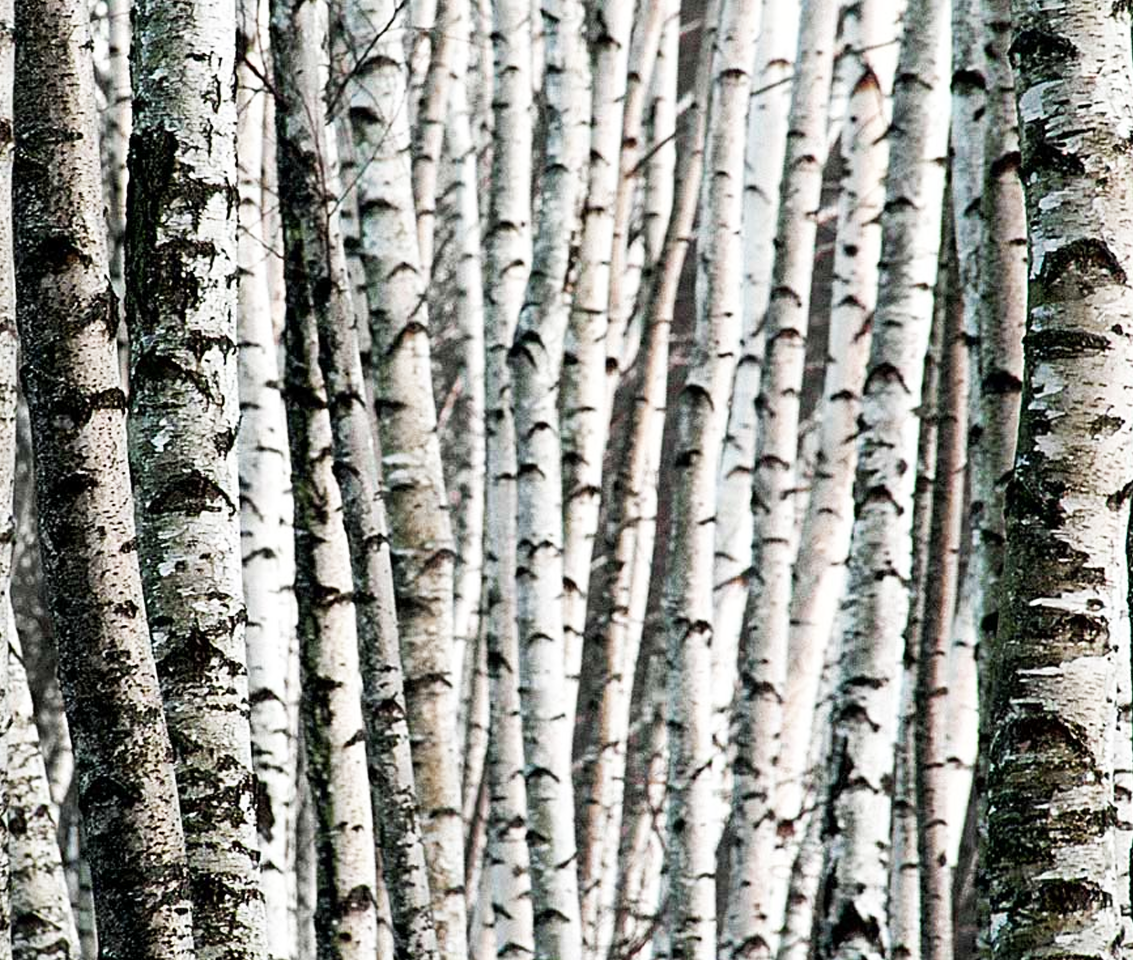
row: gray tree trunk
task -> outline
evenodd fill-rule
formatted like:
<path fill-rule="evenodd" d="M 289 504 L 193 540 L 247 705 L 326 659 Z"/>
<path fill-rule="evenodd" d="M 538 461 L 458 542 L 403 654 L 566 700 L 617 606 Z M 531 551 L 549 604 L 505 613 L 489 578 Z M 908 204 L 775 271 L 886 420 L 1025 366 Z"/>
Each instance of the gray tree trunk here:
<path fill-rule="evenodd" d="M 190 886 L 172 758 L 145 616 L 127 461 L 124 395 L 119 384 L 114 299 L 109 287 L 86 6 L 73 0 L 20 0 L 16 7 L 17 73 L 22 78 L 15 95 L 15 129 L 22 145 L 16 159 L 15 188 L 18 313 L 37 466 L 36 481 L 45 578 L 60 656 L 60 677 L 74 741 L 79 794 L 96 891 L 102 956 L 110 960 L 193 960 Z"/>

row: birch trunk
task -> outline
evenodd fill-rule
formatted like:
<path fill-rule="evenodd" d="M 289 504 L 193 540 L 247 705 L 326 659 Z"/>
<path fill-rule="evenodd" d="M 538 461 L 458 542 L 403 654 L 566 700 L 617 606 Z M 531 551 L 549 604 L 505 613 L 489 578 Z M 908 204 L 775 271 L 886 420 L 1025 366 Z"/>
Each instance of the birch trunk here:
<path fill-rule="evenodd" d="M 952 861 L 949 856 L 954 825 L 949 818 L 948 726 L 950 717 L 949 661 L 953 614 L 957 604 L 966 461 L 969 341 L 964 330 L 967 311 L 963 296 L 958 301 L 941 285 L 937 286 L 943 330 L 936 424 L 936 458 L 924 593 L 924 609 L 915 682 L 915 795 L 919 872 L 921 957 L 925 960 L 953 960 Z M 946 251 L 942 271 L 949 282 L 964 269 L 958 256 L 955 269 L 948 269 L 951 251 Z M 959 228 L 953 236 L 959 241 Z"/>
<path fill-rule="evenodd" d="M 905 31 L 894 87 L 890 164 L 882 222 L 882 266 L 870 358 L 863 394 L 856 477 L 856 507 L 849 564 L 847 626 L 830 767 L 830 843 L 826 859 L 819 954 L 824 958 L 878 957 L 884 954 L 893 747 L 895 742 L 901 642 L 909 607 L 910 532 L 917 434 L 916 407 L 920 403 L 924 356 L 931 323 L 939 243 L 947 139 L 949 35 L 948 4 L 938 0 L 913 0 L 904 21 L 917 27 Z"/>
<path fill-rule="evenodd" d="M 194 941 L 199 958 L 258 958 L 264 956 L 264 909 L 259 877 L 250 737 L 235 443 L 238 423 L 236 282 L 236 107 L 232 82 L 235 68 L 235 6 L 232 0 L 210 0 L 187 13 L 144 0 L 135 6 L 133 68 L 135 96 L 128 199 L 127 268 L 127 318 L 131 342 L 130 455 L 137 500 L 139 554 L 154 650 L 174 753 L 194 900 Z"/>
<path fill-rule="evenodd" d="M 266 945 L 271 960 L 290 958 L 296 936 L 294 904 L 297 751 L 288 675 L 295 630 L 295 612 L 291 593 L 294 575 L 291 540 L 290 463 L 272 315 L 267 249 L 272 241 L 264 227 L 264 197 L 262 179 L 266 94 L 262 89 L 267 38 L 267 4 L 261 0 L 243 0 L 237 50 L 241 55 L 237 72 L 239 183 L 240 203 L 238 353 L 241 416 L 238 434 L 244 596 L 247 608 L 246 639 L 253 766 L 256 775 L 261 887 L 264 896 Z"/>
<path fill-rule="evenodd" d="M 572 287 L 568 272 L 572 230 L 583 189 L 582 175 L 588 148 L 588 84 L 582 5 L 575 0 L 552 0 L 544 7 L 545 57 L 543 104 L 546 135 L 539 189 L 539 220 L 534 242 L 531 271 L 508 360 L 513 389 L 517 464 L 516 578 L 521 701 L 527 785 L 528 828 L 537 960 L 574 960 L 582 955 L 571 777 L 572 709 L 564 709 L 567 662 L 564 631 L 563 523 L 559 425 L 557 401 Z"/>
<path fill-rule="evenodd" d="M 599 595 L 610 598 L 591 633 L 585 668 L 593 679 L 586 689 L 596 689 L 595 702 L 589 705 L 582 774 L 575 779 L 581 803 L 579 836 L 583 934 L 587 952 L 605 958 L 614 938 L 616 882 L 623 810 L 633 674 L 638 661 L 654 551 L 658 479 L 668 378 L 670 329 L 677 289 L 692 226 L 703 157 L 704 109 L 709 75 L 706 67 L 700 67 L 685 137 L 689 153 L 678 178 L 683 186 L 674 210 L 675 145 L 658 151 L 647 169 L 646 202 L 650 215 L 647 243 L 650 265 L 637 310 L 644 315 L 645 345 L 631 384 L 632 410 L 626 418 L 625 432 L 611 442 L 624 451 L 609 488 L 606 522 L 607 540 Z M 665 25 L 656 62 L 652 126 L 657 139 L 674 136 L 678 4 L 663 4 Z"/>
<path fill-rule="evenodd" d="M 1133 256 L 1128 240 L 1132 170 L 1123 143 L 1130 135 L 1132 89 L 1129 12 L 1069 2 L 1059 4 L 1016 2 L 1012 54 L 1015 62 L 1030 245 L 1028 347 L 1016 468 L 1008 491 L 1006 562 L 1001 616 L 991 664 L 994 683 L 988 708 L 989 747 L 987 855 L 993 958 L 1055 951 L 1083 956 L 1111 956 L 1120 933 L 1112 819 L 1100 815 L 1113 804 L 1113 747 L 1116 681 L 1113 649 L 1124 603 L 1124 543 L 1128 513 L 1131 370 L 1126 327 L 1131 306 L 1126 278 Z"/>
<path fill-rule="evenodd" d="M 782 907 L 770 900 L 777 890 L 768 866 L 774 855 L 779 824 L 774 814 L 774 795 L 790 657 L 789 643 L 796 500 L 804 482 L 798 462 L 800 405 L 803 383 L 817 225 L 814 211 L 820 207 L 826 123 L 839 5 L 835 0 L 804 0 L 781 186 L 771 290 L 765 321 L 766 357 L 758 408 L 759 427 L 751 512 L 754 516 L 753 584 L 740 655 L 741 694 L 736 709 L 736 751 L 732 825 L 733 840 L 724 951 L 734 957 L 770 957 L 776 955 Z"/>
<path fill-rule="evenodd" d="M 11 901 L 12 919 L 10 949 L 13 960 L 70 960 L 79 958 L 79 945 L 59 848 L 48 780 L 35 723 L 34 707 L 13 618 L 8 611 L 8 625 L 11 644 L 7 650 L 12 722 L 8 763 L 9 793 L 7 815 L 9 829 L 8 852 L 11 858 Z"/>
<path fill-rule="evenodd" d="M 829 328 L 816 467 L 801 531 L 791 604 L 791 634 L 792 668 L 788 677 L 776 781 L 776 814 L 780 822 L 773 876 L 779 887 L 771 903 L 785 903 L 786 880 L 800 843 L 811 834 L 803 796 L 809 791 L 810 747 L 823 668 L 831 653 L 837 613 L 843 598 L 853 516 L 852 486 L 857 460 L 856 430 L 871 341 L 881 243 L 880 217 L 889 150 L 888 139 L 889 102 L 896 62 L 896 20 L 884 2 L 867 0 L 842 16 L 842 39 L 853 58 L 853 67 L 844 68 L 851 76 L 852 90 L 841 141 L 846 172 L 840 188 Z"/>
<path fill-rule="evenodd" d="M 589 590 L 591 563 L 601 501 L 603 460 L 610 421 L 606 364 L 616 205 L 621 169 L 620 161 L 633 3 L 628 0 L 589 10 L 593 73 L 590 110 L 590 141 L 581 230 L 575 267 L 577 271 L 562 364 L 560 405 L 563 515 L 563 638 L 567 685 L 564 691 L 567 728 L 573 732 Z"/>
<path fill-rule="evenodd" d="M 145 618 L 127 461 L 124 396 L 119 383 L 113 294 L 108 287 L 92 68 L 85 6 L 66 0 L 20 0 L 16 7 L 17 71 L 22 81 L 15 95 L 15 126 L 22 145 L 15 172 L 16 248 L 18 313 L 37 466 L 37 494 L 45 577 L 60 657 L 60 677 L 74 740 L 79 794 L 99 909 L 102 956 L 186 960 L 193 957 L 190 887 L 170 745 Z"/>
<path fill-rule="evenodd" d="M 358 192 L 375 364 L 374 379 L 400 631 L 400 640 L 416 786 L 429 870 L 429 881 L 439 949 L 444 956 L 459 960 L 467 954 L 460 780 L 455 737 L 459 691 L 453 687 L 453 538 L 443 477 L 430 372 L 430 353 L 425 284 L 429 265 L 419 261 L 409 156 L 409 131 L 404 105 L 406 91 L 400 30 L 385 27 L 405 22 L 390 0 L 362 0 L 348 7 L 346 44 L 351 54 L 350 115 L 359 162 Z"/>
<path fill-rule="evenodd" d="M 769 226 L 779 222 L 780 183 L 783 178 L 794 65 L 798 44 L 801 0 L 764 0 L 747 118 L 745 175 L 743 199 L 743 296 L 741 340 L 721 458 L 717 492 L 719 516 L 728 518 L 715 531 L 713 583 L 713 737 L 723 751 L 729 742 L 732 710 L 737 690 L 739 643 L 750 583 L 754 526 L 751 504 L 758 416 L 755 403 L 760 392 L 765 334 L 763 324 L 771 294 L 775 233 Z M 724 753 L 719 764 L 721 800 L 726 810 L 732 800 L 726 784 L 728 760 Z"/>
<path fill-rule="evenodd" d="M 0 618 L 0 718 L 0 960 L 4 960 L 12 954 L 8 935 L 11 929 L 9 853 L 6 846 L 10 835 L 5 813 L 9 805 L 10 734 L 13 716 L 6 653 L 7 644 L 18 642 L 11 598 L 13 590 L 14 550 L 17 534 L 14 499 L 17 446 L 18 379 L 17 375 L 18 339 L 16 324 L 16 286 L 13 239 L 12 181 L 15 143 L 13 135 L 13 90 L 15 79 L 15 10 L 13 0 L 3 0 L 0 4 L 0 123 L 5 129 L 0 141 Z"/>
<path fill-rule="evenodd" d="M 531 897 L 530 859 L 527 847 L 527 799 L 520 694 L 520 664 L 516 572 L 516 442 L 508 355 L 523 300 L 531 258 L 531 173 L 533 132 L 529 6 L 527 0 L 496 0 L 492 5 L 491 35 L 494 59 L 492 163 L 485 235 L 485 376 L 487 485 L 484 538 L 484 613 L 491 696 L 488 766 L 490 805 L 488 854 L 494 934 L 497 955 L 534 952 L 534 924 Z"/>
<path fill-rule="evenodd" d="M 738 317 L 741 310 L 741 228 L 744 149 L 744 130 L 754 52 L 751 46 L 759 6 L 752 0 L 722 4 L 716 44 L 706 156 L 701 191 L 702 238 L 699 259 L 695 342 L 686 382 L 677 399 L 677 442 L 673 459 L 675 472 L 664 600 L 669 680 L 670 761 L 669 778 L 669 939 L 674 960 L 703 960 L 714 955 L 716 946 L 715 851 L 720 831 L 712 773 L 712 561 L 717 472 L 739 342 Z"/>
<path fill-rule="evenodd" d="M 295 94 L 280 77 L 287 70 L 297 82 L 310 82 L 314 58 L 286 48 L 312 42 L 317 35 L 315 3 L 307 1 L 296 8 L 272 2 L 272 31 L 279 104 L 280 188 L 284 221 L 288 295 L 286 396 L 295 508 L 296 575 L 302 667 L 302 716 L 307 778 L 315 823 L 314 854 L 317 865 L 317 898 L 314 914 L 318 960 L 367 960 L 377 954 L 376 869 L 373 817 L 367 781 L 355 615 L 348 543 L 342 524 L 342 500 L 333 473 L 331 425 L 326 390 L 317 364 L 318 339 L 311 288 L 308 284 L 299 214 L 318 216 L 314 208 L 291 204 L 302 170 L 290 126 L 294 107 L 284 99 Z"/>

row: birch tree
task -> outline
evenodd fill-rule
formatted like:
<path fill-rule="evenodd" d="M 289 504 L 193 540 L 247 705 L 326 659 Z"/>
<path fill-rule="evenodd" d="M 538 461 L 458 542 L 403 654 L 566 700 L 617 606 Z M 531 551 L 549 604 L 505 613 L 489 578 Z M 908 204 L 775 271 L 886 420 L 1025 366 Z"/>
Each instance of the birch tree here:
<path fill-rule="evenodd" d="M 488 857 L 496 954 L 535 952 L 529 852 L 527 846 L 527 798 L 520 693 L 520 657 L 516 571 L 516 442 L 511 379 L 507 359 L 520 313 L 531 260 L 531 204 L 533 117 L 531 70 L 531 30 L 528 0 L 497 0 L 492 4 L 493 92 L 492 160 L 484 244 L 485 264 L 485 381 L 487 482 L 484 539 L 484 626 L 491 685 L 490 736 L 488 762 L 490 801 Z"/>
<path fill-rule="evenodd" d="M 668 833 L 669 903 L 668 928 L 673 958 L 696 960 L 714 955 L 716 939 L 715 906 L 715 848 L 720 833 L 713 799 L 711 729 L 712 562 L 716 477 L 739 341 L 737 318 L 741 311 L 741 224 L 744 147 L 743 136 L 754 51 L 750 48 L 759 7 L 751 0 L 721 6 L 701 198 L 702 235 L 699 260 L 695 345 L 686 380 L 677 400 L 678 447 L 674 452 L 675 475 L 664 600 L 666 619 L 670 740 Z"/>
<path fill-rule="evenodd" d="M 12 705 L 12 726 L 10 731 L 8 816 L 12 882 L 11 892 L 12 924 L 10 947 L 13 960 L 33 960 L 40 957 L 50 960 L 69 960 L 81 956 L 58 843 L 48 780 L 34 719 L 34 707 L 13 618 L 9 616 L 12 645 L 8 649 L 10 701 Z"/>
<path fill-rule="evenodd" d="M 948 4 L 933 0 L 914 0 L 906 10 L 904 36 L 895 80 L 889 168 L 882 222 L 881 272 L 869 362 L 863 393 L 855 490 L 855 514 L 848 574 L 845 646 L 834 718 L 835 734 L 830 759 L 830 809 L 819 951 L 822 957 L 876 957 L 885 954 L 887 866 L 891 804 L 891 771 L 897 720 L 896 693 L 902 636 L 909 607 L 910 532 L 917 433 L 916 408 L 921 400 L 923 361 L 931 323 L 939 244 L 945 156 L 947 143 Z"/>
<path fill-rule="evenodd" d="M 350 54 L 349 105 L 359 167 L 358 194 L 375 369 L 373 375 L 399 619 L 400 640 L 420 818 L 425 837 L 434 918 L 441 953 L 458 960 L 466 954 L 461 786 L 455 740 L 458 692 L 453 685 L 453 540 L 441 463 L 431 379 L 426 284 L 430 266 L 420 258 L 409 158 L 410 132 L 404 104 L 406 93 L 403 12 L 388 0 L 362 0 L 347 7 L 345 44 Z"/>
<path fill-rule="evenodd" d="M 765 323 L 766 357 L 758 406 L 759 424 L 752 503 L 754 517 L 753 584 L 740 652 L 741 691 L 736 710 L 737 728 L 732 830 L 734 835 L 724 945 L 733 956 L 773 955 L 777 950 L 779 906 L 768 901 L 775 891 L 767 865 L 773 858 L 779 826 L 774 814 L 775 773 L 789 668 L 790 609 L 796 503 L 799 491 L 799 411 L 803 382 L 816 225 L 814 213 L 821 201 L 823 153 L 839 4 L 828 0 L 804 0 L 781 185 L 775 259 Z"/>
<path fill-rule="evenodd" d="M 138 496 L 138 546 L 155 654 L 174 752 L 194 898 L 194 942 L 200 957 L 260 958 L 264 955 L 263 903 L 259 880 L 248 707 L 235 442 L 239 414 L 237 388 L 235 149 L 236 115 L 234 94 L 235 10 L 233 0 L 218 0 L 195 7 L 190 15 L 161 4 L 139 3 L 135 8 L 133 59 L 134 105 L 127 235 L 127 320 L 131 336 L 131 469 Z"/>
<path fill-rule="evenodd" d="M 295 611 L 291 592 L 294 578 L 289 454 L 272 312 L 268 259 L 271 239 L 265 228 L 263 173 L 267 92 L 263 88 L 267 39 L 267 2 L 247 0 L 241 4 L 237 49 L 239 196 L 238 368 L 240 403 L 238 446 L 244 596 L 247 609 L 246 639 L 253 764 L 258 785 L 257 800 L 261 884 L 265 906 L 265 933 L 268 955 L 275 960 L 289 957 L 295 938 L 295 853 L 294 846 L 298 745 L 293 734 L 297 724 L 289 687 L 295 635 Z"/>
<path fill-rule="evenodd" d="M 1130 128 L 1131 55 L 1128 11 L 1073 3 L 1039 4 L 1013 4 L 1015 65 L 1030 246 L 1025 376 L 1016 467 L 1008 492 L 1006 566 L 999 632 L 993 649 L 989 731 L 987 868 L 993 957 L 1016 956 L 1052 948 L 1095 957 L 1110 953 L 1120 934 L 1111 818 L 1116 681 L 1113 639 L 1126 598 L 1119 595 L 1127 515 L 1130 370 L 1126 325 L 1130 307 L 1126 281 L 1131 252 L 1124 236 L 1130 219 L 1130 164 L 1122 143 Z"/>
<path fill-rule="evenodd" d="M 128 474 L 124 395 L 119 384 L 114 299 L 107 283 L 108 263 L 102 215 L 93 78 L 86 7 L 70 0 L 22 0 L 16 5 L 17 73 L 23 79 L 14 96 L 15 130 L 20 145 L 15 170 L 17 316 L 25 361 L 24 380 L 32 422 L 43 563 L 60 661 L 60 678 L 74 739 L 78 788 L 100 919 L 100 949 L 106 958 L 190 959 L 194 956 L 189 878 L 170 747 L 146 622 Z"/>
<path fill-rule="evenodd" d="M 513 392 L 517 466 L 516 579 L 524 753 L 527 770 L 528 841 L 531 864 L 537 960 L 576 960 L 582 948 L 578 895 L 570 748 L 573 734 L 563 702 L 568 661 L 564 636 L 563 523 L 558 395 L 573 278 L 568 277 L 572 230 L 583 194 L 582 172 L 589 142 L 587 67 L 585 56 L 583 7 L 575 0 L 547 3 L 543 15 L 546 70 L 543 76 L 542 103 L 546 133 L 530 274 L 508 359 Z"/>

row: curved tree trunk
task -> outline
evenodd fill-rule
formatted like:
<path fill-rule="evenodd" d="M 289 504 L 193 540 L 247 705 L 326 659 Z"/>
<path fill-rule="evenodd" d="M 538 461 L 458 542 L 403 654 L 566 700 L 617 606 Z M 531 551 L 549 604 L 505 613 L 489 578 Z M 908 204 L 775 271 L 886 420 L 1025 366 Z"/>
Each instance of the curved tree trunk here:
<path fill-rule="evenodd" d="M 127 464 L 124 396 L 119 382 L 114 301 L 109 289 L 86 6 L 69 0 L 20 0 L 16 7 L 17 71 L 22 80 L 15 95 L 15 127 L 22 146 L 16 158 L 15 189 L 18 314 L 37 467 L 36 481 L 45 577 L 60 656 L 60 677 L 74 740 L 79 794 L 96 891 L 102 956 L 109 959 L 191 960 L 193 953 L 190 888 L 172 758 L 145 616 Z"/>
<path fill-rule="evenodd" d="M 1133 473 L 1128 454 L 1133 416 L 1133 366 L 1127 325 L 1133 308 L 1127 277 L 1132 268 L 1133 170 L 1126 146 L 1131 133 L 1133 86 L 1128 9 L 1079 2 L 1015 2 L 1014 55 L 1030 243 L 1029 306 L 1023 398 L 1015 472 L 1008 491 L 1006 560 L 999 630 L 991 661 L 993 683 L 988 710 L 989 749 L 987 870 L 994 958 L 1044 954 L 1109 957 L 1120 934 L 1112 819 L 1098 814 L 1112 807 L 1116 677 L 1113 647 L 1123 605 L 1124 551 Z"/>

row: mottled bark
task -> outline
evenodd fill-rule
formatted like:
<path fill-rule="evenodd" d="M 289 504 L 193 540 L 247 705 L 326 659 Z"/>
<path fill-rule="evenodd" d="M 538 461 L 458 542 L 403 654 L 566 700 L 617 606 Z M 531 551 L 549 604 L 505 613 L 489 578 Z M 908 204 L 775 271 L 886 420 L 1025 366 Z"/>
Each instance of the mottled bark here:
<path fill-rule="evenodd" d="M 1053 952 L 1084 957 L 1112 957 L 1121 926 L 1116 904 L 1113 818 L 1113 746 L 1116 684 L 1114 646 L 1124 604 L 1124 552 L 1131 473 L 1128 453 L 1133 375 L 1126 327 L 1132 304 L 1126 279 L 1133 257 L 1128 238 L 1133 215 L 1133 171 L 1125 145 L 1133 122 L 1129 15 L 1124 6 L 1102 9 L 1086 3 L 1015 3 L 1012 47 L 1022 138 L 1022 167 L 1030 242 L 1029 302 L 1023 396 L 1016 466 L 1007 494 L 1007 547 L 999 628 L 990 663 L 987 874 L 993 957 L 1030 957 Z"/>
<path fill-rule="evenodd" d="M 18 314 L 37 465 L 37 493 L 47 593 L 60 654 L 60 676 L 75 746 L 78 787 L 98 904 L 102 957 L 189 960 L 193 955 L 190 891 L 172 757 L 145 617 L 127 462 L 124 395 L 119 385 L 114 298 L 108 285 L 92 70 L 85 5 L 66 0 L 21 0 L 16 7 L 17 51 L 15 208 Z"/>
<path fill-rule="evenodd" d="M 233 0 L 211 0 L 188 9 L 144 1 L 135 5 L 132 62 L 134 97 L 126 258 L 127 320 L 131 340 L 130 459 L 137 500 L 138 548 L 154 650 L 175 760 L 194 902 L 194 943 L 199 957 L 250 960 L 264 956 L 263 898 L 260 890 L 250 736 L 235 446 L 239 409 L 237 390 L 236 107 L 234 95 L 235 7 Z"/>

